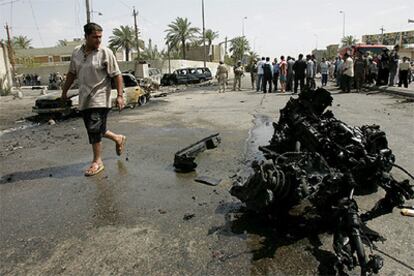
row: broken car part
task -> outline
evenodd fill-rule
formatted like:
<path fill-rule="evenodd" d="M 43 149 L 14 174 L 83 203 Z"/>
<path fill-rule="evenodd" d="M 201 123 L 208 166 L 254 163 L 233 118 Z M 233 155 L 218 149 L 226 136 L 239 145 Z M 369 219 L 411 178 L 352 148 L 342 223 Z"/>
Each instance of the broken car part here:
<path fill-rule="evenodd" d="M 206 150 L 215 148 L 221 143 L 221 139 L 218 132 L 205 138 L 179 151 L 175 155 L 174 162 L 174 166 L 178 171 L 183 172 L 187 172 L 192 171 L 198 166 L 195 162 L 195 158 L 196 158 L 198 154 Z"/>

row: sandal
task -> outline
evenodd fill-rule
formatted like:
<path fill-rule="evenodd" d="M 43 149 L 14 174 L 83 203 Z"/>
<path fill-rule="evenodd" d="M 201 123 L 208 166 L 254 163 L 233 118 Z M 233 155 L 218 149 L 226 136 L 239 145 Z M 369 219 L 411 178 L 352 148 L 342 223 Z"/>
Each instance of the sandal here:
<path fill-rule="evenodd" d="M 126 141 L 126 137 L 124 136 L 122 136 L 122 139 L 120 144 L 116 144 L 116 153 L 118 156 L 122 155 L 123 152 L 125 147 Z"/>
<path fill-rule="evenodd" d="M 99 164 L 95 162 L 93 162 L 90 167 L 86 170 L 84 175 L 87 177 L 93 176 L 98 174 L 103 171 L 105 167 L 104 166 L 103 164 Z"/>

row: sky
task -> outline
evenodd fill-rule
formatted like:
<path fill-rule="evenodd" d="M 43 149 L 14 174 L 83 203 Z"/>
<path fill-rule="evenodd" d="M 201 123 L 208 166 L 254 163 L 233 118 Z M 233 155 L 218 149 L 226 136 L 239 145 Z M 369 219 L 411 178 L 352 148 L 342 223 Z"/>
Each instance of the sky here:
<path fill-rule="evenodd" d="M 382 25 L 386 32 L 414 30 L 414 23 L 408 24 L 408 18 L 414 19 L 414 0 L 309 0 L 205 0 L 205 27 L 219 32 L 219 38 L 216 43 L 241 35 L 244 21 L 245 35 L 249 41 L 252 49 L 262 56 L 296 55 L 299 53 L 309 53 L 316 47 L 322 49 L 331 44 L 339 43 L 342 36 L 343 24 L 343 15 L 340 11 L 345 11 L 345 34 L 361 39 L 361 35 L 379 33 Z M 56 45 L 58 40 L 83 37 L 82 27 L 86 22 L 85 0 L 0 0 L 0 20 L 2 24 L 0 38 L 6 39 L 6 32 L 3 26 L 7 23 L 11 26 L 11 36 L 24 35 L 31 39 L 33 47 L 48 47 Z M 114 28 L 124 25 L 133 26 L 132 10 L 134 5 L 138 11 L 138 26 L 141 32 L 141 38 L 147 41 L 151 38 L 160 49 L 164 48 L 165 30 L 168 24 L 178 17 L 187 17 L 194 27 L 202 28 L 201 5 L 202 0 L 91 0 L 92 14 L 92 21 L 101 25 L 104 29 L 104 46 Z"/>

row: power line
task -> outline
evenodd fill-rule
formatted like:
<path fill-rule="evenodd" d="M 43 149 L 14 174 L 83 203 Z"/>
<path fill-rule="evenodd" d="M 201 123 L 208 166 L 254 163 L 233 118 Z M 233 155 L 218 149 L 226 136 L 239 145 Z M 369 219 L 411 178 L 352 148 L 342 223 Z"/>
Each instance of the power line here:
<path fill-rule="evenodd" d="M 36 28 L 42 45 L 44 48 L 44 43 L 41 35 L 40 30 L 38 26 L 37 20 L 35 15 L 31 0 L 28 0 L 29 3 L 31 8 L 32 14 Z"/>

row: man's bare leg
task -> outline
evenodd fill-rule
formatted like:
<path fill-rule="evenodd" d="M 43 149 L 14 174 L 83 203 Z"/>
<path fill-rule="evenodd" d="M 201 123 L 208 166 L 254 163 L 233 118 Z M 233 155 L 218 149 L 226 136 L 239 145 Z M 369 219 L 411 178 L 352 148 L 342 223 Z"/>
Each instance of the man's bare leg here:
<path fill-rule="evenodd" d="M 113 141 L 118 145 L 120 145 L 122 143 L 122 139 L 123 135 L 119 135 L 112 132 L 108 130 L 107 130 L 105 134 L 104 133 L 104 137 Z"/>
<path fill-rule="evenodd" d="M 93 160 L 90 166 L 85 172 L 87 174 L 91 174 L 96 171 L 103 165 L 102 156 L 102 142 L 97 142 L 99 143 L 92 144 L 93 154 Z"/>

